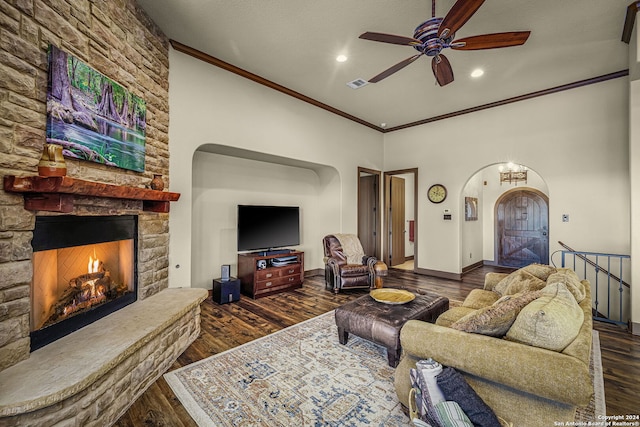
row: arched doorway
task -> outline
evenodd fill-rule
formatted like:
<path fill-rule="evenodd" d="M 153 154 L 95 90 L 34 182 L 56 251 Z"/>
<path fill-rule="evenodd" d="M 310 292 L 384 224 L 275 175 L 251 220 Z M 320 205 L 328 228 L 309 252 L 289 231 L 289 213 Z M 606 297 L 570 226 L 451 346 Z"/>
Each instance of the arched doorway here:
<path fill-rule="evenodd" d="M 495 259 L 499 266 L 520 267 L 533 263 L 547 264 L 549 259 L 548 198 L 544 193 L 532 188 L 518 188 L 506 192 L 497 199 L 495 206 Z"/>

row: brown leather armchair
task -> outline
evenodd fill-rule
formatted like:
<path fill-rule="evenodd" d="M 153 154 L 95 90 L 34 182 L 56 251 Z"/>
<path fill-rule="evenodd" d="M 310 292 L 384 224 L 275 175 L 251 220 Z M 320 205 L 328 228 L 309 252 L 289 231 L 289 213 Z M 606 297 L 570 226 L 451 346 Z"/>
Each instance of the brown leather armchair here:
<path fill-rule="evenodd" d="M 334 234 L 323 237 L 323 243 L 325 259 L 325 280 L 327 289 L 333 289 L 336 294 L 342 289 L 353 288 L 375 288 L 375 281 L 376 273 L 374 267 L 378 261 L 376 257 L 365 255 L 361 244 L 357 236 L 352 234 Z"/>

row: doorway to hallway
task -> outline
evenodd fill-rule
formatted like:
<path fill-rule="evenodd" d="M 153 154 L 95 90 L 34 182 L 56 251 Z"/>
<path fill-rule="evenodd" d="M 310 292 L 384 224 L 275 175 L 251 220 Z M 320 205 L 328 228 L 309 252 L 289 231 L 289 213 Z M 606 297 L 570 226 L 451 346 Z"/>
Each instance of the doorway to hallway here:
<path fill-rule="evenodd" d="M 374 256 L 381 260 L 381 238 L 380 225 L 381 221 L 380 196 L 380 181 L 381 173 L 382 172 L 358 167 L 358 237 L 363 247 L 365 254 Z"/>
<path fill-rule="evenodd" d="M 409 269 L 413 272 L 416 268 L 415 261 L 417 257 L 417 202 L 417 194 L 418 172 L 417 168 L 385 172 L 384 177 L 384 229 L 383 260 L 389 267 L 396 268 Z"/>

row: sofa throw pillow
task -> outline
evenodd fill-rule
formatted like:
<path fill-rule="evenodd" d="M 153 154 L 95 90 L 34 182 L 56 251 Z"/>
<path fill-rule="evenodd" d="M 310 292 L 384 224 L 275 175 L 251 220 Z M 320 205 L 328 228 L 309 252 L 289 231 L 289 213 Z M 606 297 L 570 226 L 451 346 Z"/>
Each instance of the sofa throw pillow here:
<path fill-rule="evenodd" d="M 457 402 L 451 401 L 439 402 L 435 407 L 437 413 L 442 421 L 444 426 L 459 427 L 474 427 L 473 424 L 466 415 Z"/>
<path fill-rule="evenodd" d="M 451 325 L 451 328 L 467 332 L 480 334 L 497 337 L 503 337 L 511 327 L 522 308 L 542 295 L 542 291 L 527 291 L 512 295 L 507 295 L 501 298 L 490 306 L 478 310 L 465 316 Z"/>
<path fill-rule="evenodd" d="M 555 283 L 545 287 L 540 298 L 533 301 L 522 309 L 512 326 L 506 334 L 506 339 L 555 351 L 561 351 L 575 339 L 579 332 L 584 320 L 584 313 L 571 293 L 563 283 Z"/>
<path fill-rule="evenodd" d="M 433 427 L 446 427 L 440 419 L 435 408 L 436 404 L 446 400 L 442 392 L 438 387 L 436 377 L 441 373 L 443 368 L 441 364 L 430 358 L 429 359 L 417 361 L 415 369 L 410 369 L 410 378 L 412 386 L 416 393 L 415 398 L 417 416 L 422 420 L 428 423 Z"/>
<path fill-rule="evenodd" d="M 525 291 L 535 291 L 543 288 L 547 285 L 545 281 L 542 280 L 530 273 L 520 268 L 503 279 L 494 287 L 494 291 L 498 293 L 502 296 L 507 295 L 511 295 Z"/>
<path fill-rule="evenodd" d="M 556 272 L 557 270 L 556 268 L 549 265 L 541 264 L 534 263 L 521 268 L 521 270 L 525 271 L 531 274 L 544 281 L 547 281 L 548 276 Z"/>
<path fill-rule="evenodd" d="M 501 295 L 496 292 L 488 290 L 482 289 L 473 289 L 467 296 L 461 306 L 469 308 L 476 309 L 483 308 L 489 306 L 497 301 L 501 296 Z"/>
<path fill-rule="evenodd" d="M 547 280 L 547 285 L 558 283 L 563 283 L 573 295 L 578 303 L 582 302 L 586 295 L 585 287 L 575 272 L 570 269 L 561 268 L 555 273 L 550 275 Z"/>
<path fill-rule="evenodd" d="M 455 322 L 459 320 L 463 317 L 469 314 L 474 312 L 475 310 L 471 308 L 459 306 L 460 307 L 452 307 L 448 310 L 441 314 L 436 320 L 435 324 L 440 326 L 449 327 Z"/>
<path fill-rule="evenodd" d="M 443 369 L 443 372 L 437 376 L 437 383 L 444 395 L 447 401 L 456 401 L 474 426 L 479 427 L 500 427 L 501 425 L 497 417 L 493 411 L 471 387 L 466 381 L 462 375 L 453 368 L 448 367 Z"/>

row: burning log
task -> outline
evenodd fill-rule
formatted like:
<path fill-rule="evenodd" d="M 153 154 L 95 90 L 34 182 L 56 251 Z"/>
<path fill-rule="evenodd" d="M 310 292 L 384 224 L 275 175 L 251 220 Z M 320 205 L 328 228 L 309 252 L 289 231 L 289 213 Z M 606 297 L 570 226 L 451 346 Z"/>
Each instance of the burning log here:
<path fill-rule="evenodd" d="M 68 316 L 72 313 L 100 304 L 106 301 L 107 297 L 112 298 L 117 297 L 120 293 L 122 286 L 114 285 L 109 272 L 102 269 L 102 271 L 93 273 L 88 273 L 69 280 L 69 287 L 62 294 L 52 308 L 53 313 L 47 320 L 44 325 L 45 326 L 55 323 L 63 318 Z"/>
<path fill-rule="evenodd" d="M 103 271 L 101 272 L 84 274 L 75 278 L 71 279 L 69 282 L 70 287 L 81 289 L 89 283 L 96 284 L 96 288 L 99 285 L 109 290 L 112 283 L 110 273 L 107 271 Z"/>
<path fill-rule="evenodd" d="M 84 283 L 104 277 L 104 272 L 99 272 L 95 273 L 87 273 L 72 279 L 69 282 L 69 286 L 79 288 L 81 288 Z"/>

